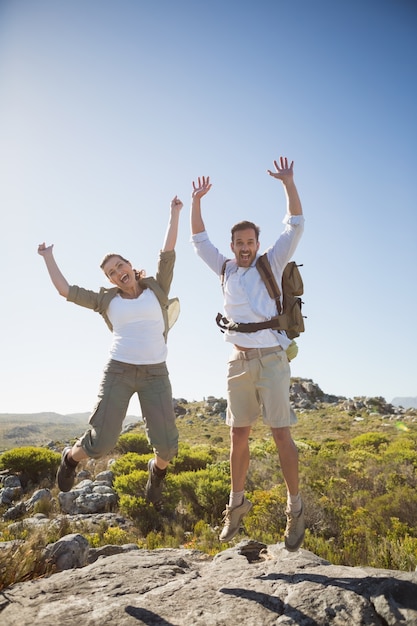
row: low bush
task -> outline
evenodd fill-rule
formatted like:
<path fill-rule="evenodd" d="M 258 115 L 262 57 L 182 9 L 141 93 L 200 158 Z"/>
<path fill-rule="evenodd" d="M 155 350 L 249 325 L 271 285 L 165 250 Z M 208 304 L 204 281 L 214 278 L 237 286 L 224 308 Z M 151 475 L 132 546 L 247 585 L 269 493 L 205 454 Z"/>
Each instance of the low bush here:
<path fill-rule="evenodd" d="M 139 454 L 135 452 L 128 452 L 112 463 L 111 469 L 115 476 L 119 476 L 124 475 L 131 473 L 136 470 L 148 470 L 148 462 L 151 457 L 148 452 L 148 454 Z"/>
<path fill-rule="evenodd" d="M 121 435 L 120 435 L 117 443 L 115 449 L 118 453 L 122 454 L 131 453 L 129 452 L 140 454 L 148 454 L 152 452 L 152 449 L 147 438 L 145 434 L 141 433 L 126 433 Z"/>
<path fill-rule="evenodd" d="M 6 470 L 12 473 L 19 475 L 22 485 L 25 486 L 30 482 L 34 484 L 39 483 L 44 479 L 53 480 L 61 460 L 61 455 L 45 448 L 28 446 L 24 447 L 16 448 L 3 452 L 0 457 L 0 470 Z"/>

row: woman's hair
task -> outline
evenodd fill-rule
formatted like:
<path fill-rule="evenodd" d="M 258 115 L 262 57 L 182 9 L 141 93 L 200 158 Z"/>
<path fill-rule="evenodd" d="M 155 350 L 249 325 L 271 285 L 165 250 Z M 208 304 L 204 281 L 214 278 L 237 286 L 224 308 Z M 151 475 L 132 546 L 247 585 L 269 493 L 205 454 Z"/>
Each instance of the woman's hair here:
<path fill-rule="evenodd" d="M 130 264 L 130 261 L 125 258 L 121 255 L 117 253 L 108 253 L 103 259 L 100 264 L 100 268 L 104 271 L 104 266 L 111 258 L 116 257 L 120 259 L 124 262 Z M 138 270 L 134 269 L 136 275 L 136 279 L 138 280 L 141 278 L 145 278 L 146 274 L 145 270 Z"/>
<path fill-rule="evenodd" d="M 103 259 L 100 264 L 100 268 L 104 271 L 104 266 L 111 258 L 115 257 L 120 258 L 123 262 L 127 263 L 131 263 L 128 260 L 121 255 L 117 253 L 108 253 Z"/>
<path fill-rule="evenodd" d="M 260 229 L 257 225 L 250 221 L 244 220 L 234 225 L 231 230 L 231 238 L 233 243 L 234 238 L 234 234 L 239 231 L 249 229 L 253 229 L 255 232 L 257 242 L 259 239 Z"/>

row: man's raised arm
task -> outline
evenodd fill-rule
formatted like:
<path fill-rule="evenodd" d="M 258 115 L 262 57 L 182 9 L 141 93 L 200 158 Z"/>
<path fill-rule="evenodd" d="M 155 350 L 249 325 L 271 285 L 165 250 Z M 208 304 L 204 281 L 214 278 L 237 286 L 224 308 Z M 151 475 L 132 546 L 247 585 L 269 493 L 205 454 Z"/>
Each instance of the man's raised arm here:
<path fill-rule="evenodd" d="M 288 167 L 288 159 L 285 157 L 280 157 L 280 161 L 279 166 L 277 161 L 274 161 L 275 171 L 267 170 L 269 175 L 282 181 L 287 198 L 287 213 L 290 215 L 301 215 L 303 214 L 301 202 L 294 182 L 293 173 L 294 160 Z"/>
<path fill-rule="evenodd" d="M 190 220 L 191 232 L 193 235 L 204 231 L 205 227 L 201 212 L 201 198 L 208 193 L 211 187 L 210 178 L 202 176 L 204 177 L 198 178 L 197 183 L 193 181 L 193 186 L 191 210 Z"/>

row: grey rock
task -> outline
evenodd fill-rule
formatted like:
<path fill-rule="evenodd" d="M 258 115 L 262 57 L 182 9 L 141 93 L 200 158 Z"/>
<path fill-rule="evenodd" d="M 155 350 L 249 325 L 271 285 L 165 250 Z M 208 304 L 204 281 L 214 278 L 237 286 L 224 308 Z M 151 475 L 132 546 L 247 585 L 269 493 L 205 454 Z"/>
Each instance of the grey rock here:
<path fill-rule="evenodd" d="M 30 499 L 25 502 L 26 507 L 27 511 L 31 511 L 34 507 L 36 503 L 45 500 L 50 501 L 52 498 L 51 491 L 45 487 L 44 489 L 40 489 L 34 492 Z"/>
<path fill-rule="evenodd" d="M 75 507 L 74 503 L 76 499 L 77 495 L 73 490 L 69 492 L 60 492 L 58 495 L 58 500 L 60 508 L 63 513 L 71 514 L 75 511 Z"/>
<path fill-rule="evenodd" d="M 58 528 L 67 523 L 74 525 L 78 528 L 81 528 L 87 532 L 97 532 L 104 524 L 108 527 L 117 527 L 128 530 L 134 526 L 134 523 L 130 520 L 117 513 L 107 513 L 89 514 L 59 515 L 52 519 L 50 521 L 51 528 Z"/>
<path fill-rule="evenodd" d="M 92 490 L 93 481 L 90 477 L 90 479 L 85 479 L 80 482 L 74 487 L 73 487 L 72 491 L 78 493 L 87 492 Z"/>
<path fill-rule="evenodd" d="M 3 520 L 6 521 L 16 520 L 22 517 L 26 514 L 26 506 L 24 502 L 19 502 L 14 506 L 9 508 L 3 515 Z"/>
<path fill-rule="evenodd" d="M 110 487 L 105 483 L 100 484 L 96 483 L 95 482 L 93 489 L 93 493 L 104 494 L 113 494 L 115 493 L 111 487 Z"/>
<path fill-rule="evenodd" d="M 86 626 L 137 626 L 141 624 L 167 626 L 255 626 L 386 626 L 417 626 L 417 573 L 411 572 L 336 566 L 305 550 L 289 554 L 281 543 L 268 546 L 254 542 L 242 542 L 212 558 L 200 552 L 186 549 L 133 550 L 99 558 L 81 569 L 62 571 L 51 576 L 14 585 L 5 591 L 0 602 L 0 622 L 6 626 L 31 626 L 38 623 L 43 626 L 70 625 L 79 622 Z"/>
<path fill-rule="evenodd" d="M 11 504 L 15 500 L 16 500 L 20 497 L 22 493 L 22 489 L 19 485 L 15 487 L 6 487 L 0 490 L 0 504 L 3 504 L 7 505 Z"/>
<path fill-rule="evenodd" d="M 77 474 L 77 480 L 81 481 L 87 479 L 91 479 L 91 473 L 86 469 L 81 469 Z"/>
<path fill-rule="evenodd" d="M 26 529 L 39 529 L 46 528 L 50 526 L 50 521 L 45 515 L 41 514 L 37 514 L 35 515 L 24 519 L 9 525 L 8 528 L 9 532 L 17 533 L 21 532 Z"/>
<path fill-rule="evenodd" d="M 17 548 L 24 545 L 25 541 L 22 539 L 23 540 L 18 540 L 0 541 L 0 553 L 4 552 L 5 553 L 9 553 L 7 552 L 13 551 Z"/>
<path fill-rule="evenodd" d="M 77 513 L 88 514 L 96 513 L 111 510 L 117 502 L 117 497 L 115 493 L 96 493 L 95 492 L 88 494 L 82 494 L 77 497 L 75 501 Z"/>
<path fill-rule="evenodd" d="M 113 483 L 114 478 L 114 474 L 111 470 L 108 470 L 101 472 L 96 476 L 95 481 L 96 482 L 104 482 L 108 484 L 110 487 Z"/>
<path fill-rule="evenodd" d="M 45 547 L 43 557 L 55 566 L 58 572 L 65 570 L 82 567 L 88 563 L 89 543 L 81 534 L 74 533 L 63 537 L 56 542 Z"/>
<path fill-rule="evenodd" d="M 81 482 L 68 492 L 60 492 L 58 496 L 59 504 L 62 512 L 70 515 L 85 514 L 93 514 L 111 511 L 118 502 L 118 496 L 111 486 L 113 476 L 112 472 L 107 471 L 101 473 L 100 480 L 94 481 L 86 479 Z"/>
<path fill-rule="evenodd" d="M 99 557 L 106 557 L 121 553 L 126 552 L 133 550 L 139 550 L 138 544 L 125 544 L 120 546 L 118 545 L 106 545 L 99 548 L 90 548 L 88 558 L 88 562 L 91 563 L 95 562 Z"/>
<path fill-rule="evenodd" d="M 22 487 L 20 479 L 15 475 L 9 475 L 4 478 L 3 482 L 3 486 L 9 488 L 16 488 L 21 489 Z"/>

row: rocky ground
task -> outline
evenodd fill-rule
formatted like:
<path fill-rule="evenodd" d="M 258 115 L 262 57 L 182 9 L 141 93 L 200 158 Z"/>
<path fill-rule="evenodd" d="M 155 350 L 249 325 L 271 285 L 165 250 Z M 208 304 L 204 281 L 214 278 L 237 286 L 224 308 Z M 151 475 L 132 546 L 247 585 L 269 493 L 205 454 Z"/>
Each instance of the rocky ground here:
<path fill-rule="evenodd" d="M 289 554 L 281 543 L 268 546 L 254 542 L 245 541 L 211 558 L 200 552 L 181 549 L 140 550 L 134 546 L 128 546 L 119 554 L 105 557 L 105 551 L 92 563 L 81 568 L 66 570 L 48 577 L 18 584 L 4 591 L 0 600 L 0 621 L 3 626 L 48 626 L 82 624 L 86 626 L 135 626 L 139 624 L 169 626 L 222 626 L 239 625 L 331 626 L 336 625 L 417 626 L 417 573 L 335 566 L 305 550 Z M 80 535 L 74 535 L 67 544 L 66 551 L 71 550 L 70 541 L 74 542 L 87 561 L 90 549 L 84 545 Z"/>

